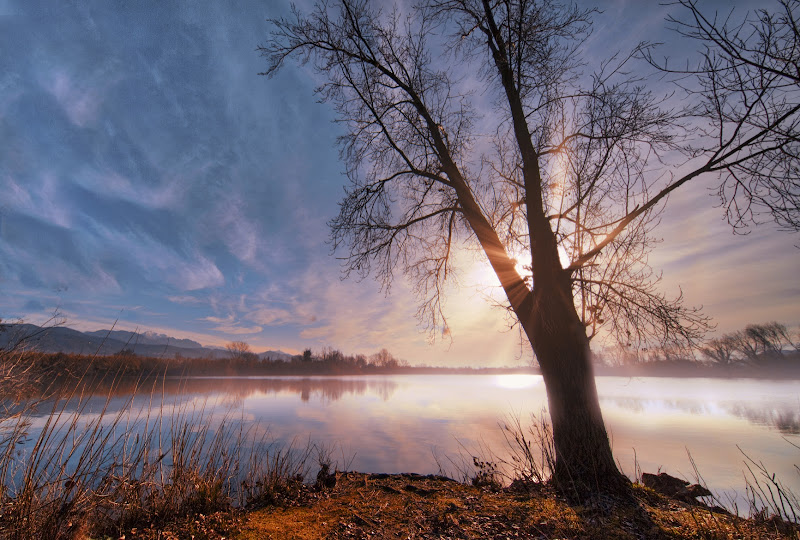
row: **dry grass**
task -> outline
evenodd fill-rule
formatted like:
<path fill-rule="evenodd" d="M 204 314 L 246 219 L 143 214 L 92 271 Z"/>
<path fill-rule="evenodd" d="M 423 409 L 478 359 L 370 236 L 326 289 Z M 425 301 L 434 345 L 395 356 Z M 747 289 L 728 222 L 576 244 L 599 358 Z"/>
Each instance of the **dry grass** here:
<path fill-rule="evenodd" d="M 523 492 L 512 489 L 492 489 L 468 485 L 441 477 L 413 475 L 370 475 L 351 472 L 339 474 L 335 488 L 314 494 L 307 504 L 282 508 L 267 508 L 249 513 L 235 538 L 250 540 L 269 538 L 281 539 L 352 538 L 445 538 L 475 539 L 498 538 L 676 539 L 680 538 L 755 539 L 797 538 L 798 528 L 755 521 L 717 513 L 664 497 L 646 488 L 634 487 L 634 502 L 605 509 L 595 506 L 570 506 L 545 486 Z"/>
<path fill-rule="evenodd" d="M 110 411 L 113 391 L 104 400 L 91 397 L 90 382 L 82 381 L 70 391 L 42 400 L 16 403 L 0 421 L 0 537 L 7 539 L 113 537 L 184 521 L 191 516 L 206 516 L 240 507 L 253 506 L 295 499 L 309 473 L 308 466 L 313 448 L 294 444 L 282 447 L 255 429 L 247 430 L 229 414 L 221 418 L 208 413 L 203 405 L 166 406 L 159 396 L 157 383 L 149 388 L 149 406 L 138 411 L 131 407 L 136 393 Z"/>

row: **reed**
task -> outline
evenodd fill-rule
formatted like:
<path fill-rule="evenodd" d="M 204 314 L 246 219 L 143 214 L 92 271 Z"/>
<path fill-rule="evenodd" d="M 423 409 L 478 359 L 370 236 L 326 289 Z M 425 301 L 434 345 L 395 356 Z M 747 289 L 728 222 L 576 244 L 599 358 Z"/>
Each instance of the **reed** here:
<path fill-rule="evenodd" d="M 504 440 L 503 446 L 498 450 L 481 441 L 476 447 L 468 448 L 462 444 L 460 452 L 445 459 L 434 455 L 440 474 L 453 477 L 464 483 L 495 489 L 508 487 L 515 491 L 536 492 L 548 483 L 555 466 L 555 456 L 552 430 L 544 411 L 540 415 L 533 414 L 529 424 L 524 423 L 519 415 L 509 414 L 499 424 Z M 748 508 L 740 508 L 733 496 L 724 501 L 713 495 L 703 498 L 706 504 L 690 507 L 692 517 L 702 516 L 702 520 L 713 522 L 720 511 L 732 511 L 734 516 L 745 516 L 760 522 L 769 521 L 778 529 L 791 530 L 790 524 L 800 524 L 800 496 L 794 492 L 761 461 L 757 461 L 740 449 L 744 459 L 745 498 Z M 696 463 L 687 448 L 688 457 L 694 472 L 695 482 L 709 489 Z M 641 484 L 642 472 L 636 457 L 634 463 L 635 478 L 634 483 Z M 785 437 L 787 443 L 800 451 L 800 446 Z M 800 466 L 795 465 L 796 472 L 800 475 Z"/>
<path fill-rule="evenodd" d="M 754 460 L 740 448 L 739 449 L 745 459 L 745 473 L 746 493 L 751 517 L 760 520 L 780 520 L 795 523 L 800 523 L 800 496 L 787 487 L 781 479 L 777 477 L 775 473 L 770 473 L 768 469 L 763 462 Z M 783 439 L 788 443 L 800 451 L 800 446 L 785 438 Z M 795 470 L 800 476 L 800 467 L 795 463 Z"/>
<path fill-rule="evenodd" d="M 211 413 L 204 403 L 167 404 L 158 389 L 163 387 L 163 378 L 140 379 L 133 394 L 121 400 L 112 389 L 101 399 L 93 393 L 97 383 L 83 378 L 75 385 L 43 399 L 16 401 L 9 397 L 0 422 L 0 537 L 16 540 L 34 538 L 63 539 L 82 537 L 120 537 L 125 531 L 240 507 L 285 503 L 300 495 L 309 476 L 314 447 L 309 441 L 306 445 L 278 443 L 256 425 L 248 427 L 230 411 L 222 415 Z M 147 407 L 134 403 L 136 396 L 146 396 Z"/>

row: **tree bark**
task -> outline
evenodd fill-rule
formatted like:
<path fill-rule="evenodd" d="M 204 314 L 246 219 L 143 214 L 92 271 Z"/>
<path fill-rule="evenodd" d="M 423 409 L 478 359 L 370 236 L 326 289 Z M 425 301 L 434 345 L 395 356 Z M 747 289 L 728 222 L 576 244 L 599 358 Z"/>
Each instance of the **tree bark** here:
<path fill-rule="evenodd" d="M 552 423 L 556 458 L 553 481 L 565 495 L 582 499 L 593 493 L 602 492 L 618 493 L 627 491 L 630 482 L 619 471 L 614 460 L 601 412 L 585 331 L 574 307 L 569 287 L 557 283 L 553 286 L 537 283 L 533 292 L 533 307 L 525 327 L 539 362 L 547 392 L 549 409 Z"/>

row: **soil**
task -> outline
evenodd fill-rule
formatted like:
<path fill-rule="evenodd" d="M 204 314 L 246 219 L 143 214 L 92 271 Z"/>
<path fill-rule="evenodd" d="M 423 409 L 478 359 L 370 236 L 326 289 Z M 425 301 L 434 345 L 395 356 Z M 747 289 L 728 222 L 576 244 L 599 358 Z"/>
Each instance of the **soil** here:
<path fill-rule="evenodd" d="M 710 507 L 669 498 L 643 486 L 634 486 L 633 497 L 623 501 L 600 498 L 582 506 L 570 505 L 546 486 L 517 484 L 505 489 L 467 485 L 439 476 L 368 474 L 350 472 L 337 474 L 327 487 L 308 486 L 296 499 L 281 506 L 193 517 L 172 527 L 130 532 L 123 538 L 194 539 L 344 539 L 610 539 L 766 539 L 789 538 L 800 540 L 800 527 L 773 519 L 744 519 Z"/>
<path fill-rule="evenodd" d="M 310 539 L 325 538 L 359 539 L 376 538 L 461 539 L 552 538 L 622 539 L 655 538 L 800 538 L 800 529 L 780 522 L 747 520 L 700 505 L 694 505 L 665 497 L 648 488 L 636 486 L 633 499 L 623 503 L 601 499 L 585 506 L 570 506 L 545 486 L 536 485 L 499 489 L 466 485 L 442 477 L 405 474 L 397 475 L 371 475 L 356 473 L 339 474 L 334 488 L 314 493 L 312 498 L 304 503 L 284 508 L 266 508 L 249 513 L 235 538 L 248 539 L 276 538 Z"/>

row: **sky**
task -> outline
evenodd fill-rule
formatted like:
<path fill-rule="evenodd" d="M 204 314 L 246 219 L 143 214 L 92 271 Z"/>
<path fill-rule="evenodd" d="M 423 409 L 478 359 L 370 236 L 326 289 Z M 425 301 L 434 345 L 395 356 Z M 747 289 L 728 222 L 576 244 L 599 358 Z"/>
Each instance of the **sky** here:
<path fill-rule="evenodd" d="M 401 276 L 387 292 L 373 280 L 341 279 L 341 267 L 328 242 L 327 222 L 335 216 L 347 181 L 335 141 L 343 126 L 333 123 L 334 112 L 313 94 L 319 76 L 308 67 L 290 64 L 271 79 L 257 75 L 267 66 L 256 50 L 270 32 L 266 18 L 288 15 L 288 1 L 185 2 L 139 2 L 0 0 L 0 318 L 42 323 L 57 311 L 69 326 L 83 331 L 111 328 L 157 332 L 219 346 L 233 340 L 247 341 L 255 351 L 279 349 L 289 352 L 332 346 L 348 353 L 372 353 L 384 347 L 412 364 L 496 366 L 526 364 L 529 354 L 503 312 L 486 301 L 486 264 L 468 252 L 459 255 L 461 284 L 448 292 L 445 310 L 453 338 L 433 341 L 415 317 L 418 302 Z M 800 325 L 800 237 L 763 224 L 744 236 L 733 235 L 706 184 L 696 183 L 672 196 L 658 233 L 664 239 L 649 260 L 663 275 L 662 290 L 675 294 L 681 289 L 688 304 L 703 305 L 721 333 L 738 329 L 749 323 L 776 320 L 791 326 Z M 620 0 L 602 3 L 588 58 L 647 39 L 668 41 L 665 47 L 683 47 L 663 28 L 668 6 Z"/>

